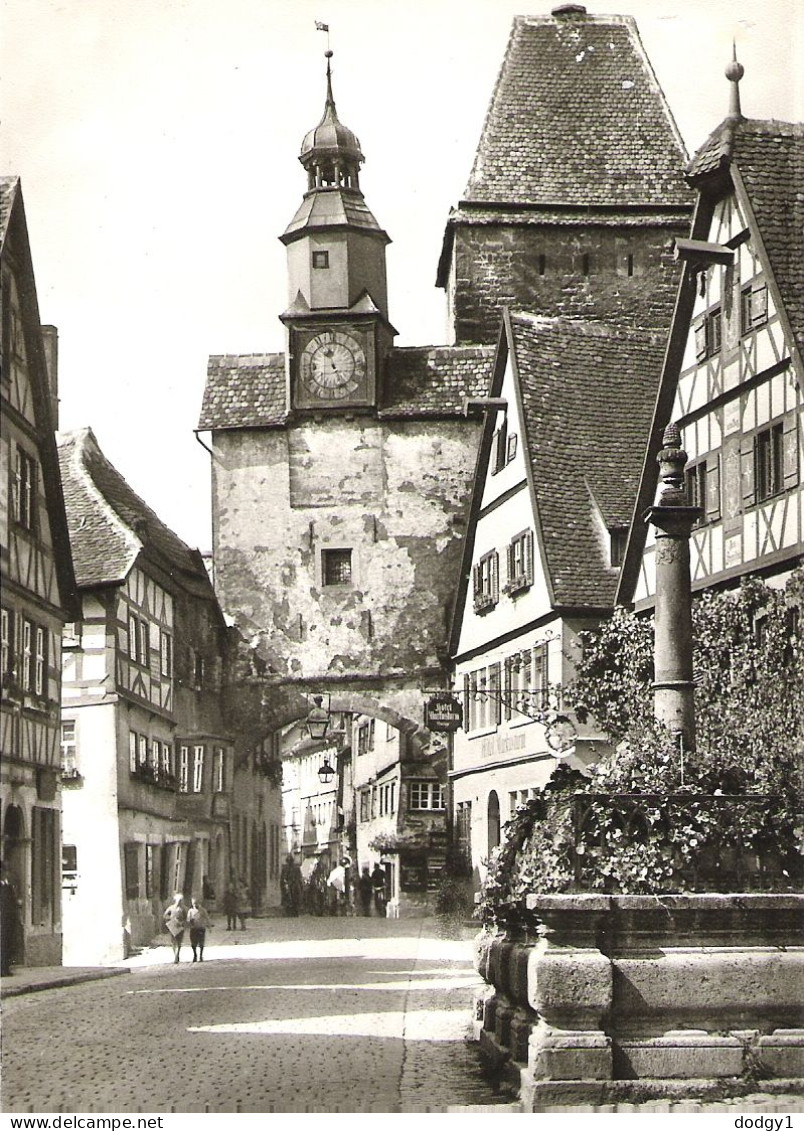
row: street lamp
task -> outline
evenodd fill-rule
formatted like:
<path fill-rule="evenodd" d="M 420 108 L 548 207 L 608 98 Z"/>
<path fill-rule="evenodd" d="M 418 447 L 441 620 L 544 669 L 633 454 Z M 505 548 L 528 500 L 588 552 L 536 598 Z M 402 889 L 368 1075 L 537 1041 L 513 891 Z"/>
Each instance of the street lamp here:
<path fill-rule="evenodd" d="M 334 776 L 336 772 L 329 762 L 327 756 L 325 755 L 324 760 L 318 771 L 319 778 L 322 784 L 328 785 Z"/>
<path fill-rule="evenodd" d="M 322 695 L 313 696 L 313 701 L 315 705 L 310 711 L 306 720 L 306 727 L 311 738 L 320 740 L 325 737 L 330 721 L 330 712 L 322 707 L 323 697 Z"/>

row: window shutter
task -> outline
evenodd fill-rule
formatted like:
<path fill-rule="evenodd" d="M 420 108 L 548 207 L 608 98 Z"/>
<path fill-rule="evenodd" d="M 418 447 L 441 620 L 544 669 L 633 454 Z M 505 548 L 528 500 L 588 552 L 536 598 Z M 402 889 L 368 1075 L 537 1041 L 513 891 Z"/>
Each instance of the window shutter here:
<path fill-rule="evenodd" d="M 470 678 L 468 672 L 463 675 L 463 722 L 464 730 L 469 730 L 470 693 Z"/>
<path fill-rule="evenodd" d="M 512 712 L 511 710 L 512 690 L 512 681 L 511 658 L 509 657 L 504 661 L 503 674 L 503 698 L 506 720 L 510 720 Z"/>
<path fill-rule="evenodd" d="M 797 421 L 796 414 L 790 414 L 783 419 L 783 448 L 782 452 L 783 466 L 783 486 L 786 491 L 795 486 L 799 480 L 799 443 Z"/>
<path fill-rule="evenodd" d="M 495 603 L 499 601 L 499 556 L 496 550 L 491 559 L 490 565 L 491 579 L 491 593 Z"/>
<path fill-rule="evenodd" d="M 741 479 L 743 507 L 750 507 L 755 502 L 755 439 L 753 435 L 741 437 Z"/>
<path fill-rule="evenodd" d="M 751 296 L 751 325 L 756 326 L 766 322 L 768 315 L 768 298 L 767 287 L 764 283 L 754 287 Z"/>
<path fill-rule="evenodd" d="M 533 581 L 534 571 L 533 567 L 534 545 L 534 535 L 532 529 L 526 532 L 524 540 L 524 568 L 526 580 L 530 585 Z"/>
<path fill-rule="evenodd" d="M 694 330 L 695 340 L 695 350 L 697 360 L 702 360 L 707 356 L 706 322 L 703 320 L 696 325 Z"/>
<path fill-rule="evenodd" d="M 480 568 L 479 563 L 472 566 L 473 586 L 473 595 L 475 599 L 479 596 L 480 590 Z"/>
<path fill-rule="evenodd" d="M 514 545 L 512 541 L 506 548 L 506 579 L 509 586 L 514 580 Z"/>
<path fill-rule="evenodd" d="M 709 457 L 706 464 L 706 484 L 705 515 L 707 522 L 720 517 L 721 510 L 720 501 L 720 458 L 717 453 Z"/>

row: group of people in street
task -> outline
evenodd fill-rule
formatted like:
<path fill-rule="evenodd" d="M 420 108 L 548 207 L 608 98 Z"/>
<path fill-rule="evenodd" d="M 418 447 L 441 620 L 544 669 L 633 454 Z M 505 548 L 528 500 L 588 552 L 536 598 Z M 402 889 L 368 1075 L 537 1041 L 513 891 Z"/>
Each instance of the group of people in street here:
<path fill-rule="evenodd" d="M 185 930 L 188 930 L 193 962 L 203 962 L 206 933 L 213 925 L 206 907 L 195 898 L 191 898 L 188 907 L 182 894 L 177 892 L 163 914 L 164 924 L 171 938 L 174 963 L 179 964 Z M 232 875 L 224 895 L 223 908 L 227 916 L 227 931 L 236 930 L 239 919 L 241 931 L 246 929 L 246 918 L 251 911 L 248 887 L 242 877 L 239 881 Z M 204 898 L 214 897 L 214 891 L 204 878 Z"/>
<path fill-rule="evenodd" d="M 387 879 L 385 869 L 377 862 L 371 872 L 366 864 L 357 879 L 353 880 L 351 860 L 347 856 L 337 862 L 328 870 L 323 857 L 317 862 L 306 885 L 304 881 L 302 870 L 294 855 L 289 853 L 280 873 L 281 902 L 284 913 L 290 917 L 297 917 L 305 910 L 313 914 L 341 916 L 353 913 L 368 916 L 375 914 L 384 918 L 387 899 Z"/>
<path fill-rule="evenodd" d="M 185 905 L 182 893 L 176 893 L 172 901 L 165 910 L 163 916 L 165 925 L 171 937 L 171 942 L 175 965 L 180 962 L 180 952 L 184 937 L 184 931 L 188 928 L 193 962 L 203 962 L 206 933 L 213 925 L 208 912 L 205 907 L 194 898 L 191 899 L 189 908 Z"/>

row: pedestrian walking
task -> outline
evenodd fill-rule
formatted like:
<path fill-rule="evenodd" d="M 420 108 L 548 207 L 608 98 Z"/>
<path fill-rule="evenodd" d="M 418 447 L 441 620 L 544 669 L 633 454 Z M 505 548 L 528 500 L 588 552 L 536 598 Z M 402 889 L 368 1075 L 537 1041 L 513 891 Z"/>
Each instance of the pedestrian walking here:
<path fill-rule="evenodd" d="M 251 903 L 248 888 L 244 877 L 241 877 L 237 885 L 236 894 L 236 910 L 237 916 L 240 921 L 241 930 L 245 931 L 246 927 L 245 920 L 251 908 Z"/>
<path fill-rule="evenodd" d="M 187 914 L 181 893 L 176 893 L 172 901 L 164 911 L 163 918 L 167 929 L 170 933 L 175 965 L 180 962 L 180 951 L 187 922 Z"/>
<path fill-rule="evenodd" d="M 301 870 L 293 855 L 289 853 L 283 866 L 280 878 L 281 902 L 286 915 L 294 917 L 299 916 L 302 901 L 304 885 Z"/>
<path fill-rule="evenodd" d="M 235 930 L 237 925 L 236 921 L 237 911 L 237 889 L 234 877 L 230 876 L 229 882 L 224 894 L 224 910 L 227 916 L 227 931 Z"/>
<path fill-rule="evenodd" d="M 385 869 L 377 862 L 371 874 L 371 878 L 374 896 L 375 909 L 378 915 L 384 917 L 386 905 L 386 876 Z"/>
<path fill-rule="evenodd" d="M 192 962 L 203 961 L 206 932 L 212 925 L 209 914 L 203 905 L 194 898 L 191 901 L 191 906 L 187 914 L 187 922 L 190 934 L 190 943 L 193 955 Z"/>
<path fill-rule="evenodd" d="M 8 876 L 5 866 L 0 863 L 0 976 L 7 977 L 11 975 L 12 960 L 16 958 L 17 940 L 19 936 L 21 923 L 20 902 L 13 884 Z"/>
<path fill-rule="evenodd" d="M 331 894 L 330 896 L 332 912 L 335 916 L 345 913 L 346 876 L 344 865 L 338 862 L 332 869 L 327 880 L 327 884 Z"/>
<path fill-rule="evenodd" d="M 357 884 L 362 914 L 364 916 L 370 916 L 373 891 L 373 887 L 368 865 L 362 867 L 361 875 L 358 880 Z"/>

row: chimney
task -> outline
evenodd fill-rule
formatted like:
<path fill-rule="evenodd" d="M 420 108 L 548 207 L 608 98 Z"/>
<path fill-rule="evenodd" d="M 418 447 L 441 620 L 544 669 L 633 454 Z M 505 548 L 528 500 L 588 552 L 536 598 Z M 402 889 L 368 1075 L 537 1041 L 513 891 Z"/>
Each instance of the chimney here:
<path fill-rule="evenodd" d="M 45 355 L 52 427 L 54 431 L 58 431 L 59 427 L 58 365 L 58 331 L 56 327 L 48 325 L 41 325 L 41 331 Z"/>

